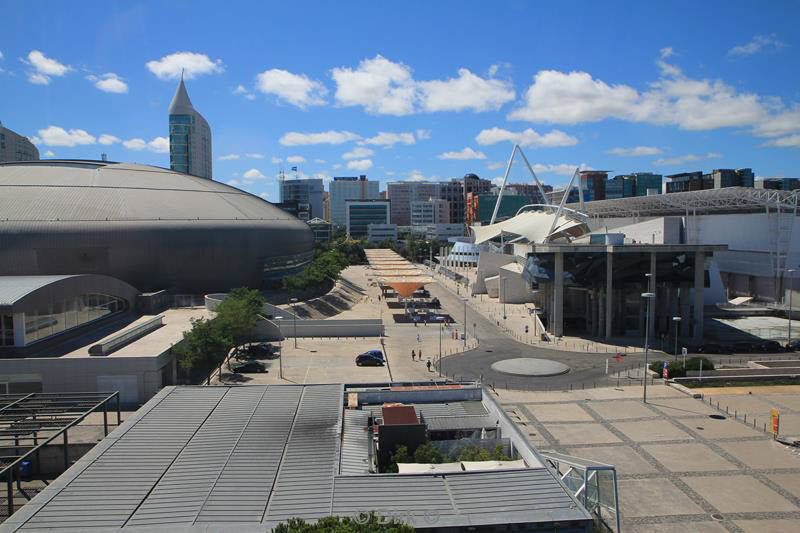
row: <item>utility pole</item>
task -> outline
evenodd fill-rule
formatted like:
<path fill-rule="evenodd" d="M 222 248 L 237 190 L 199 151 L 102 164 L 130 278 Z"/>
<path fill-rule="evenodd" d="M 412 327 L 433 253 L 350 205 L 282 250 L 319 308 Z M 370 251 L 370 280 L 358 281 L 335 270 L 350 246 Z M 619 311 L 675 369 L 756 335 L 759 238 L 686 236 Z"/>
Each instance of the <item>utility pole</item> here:
<path fill-rule="evenodd" d="M 645 336 L 645 365 L 643 379 L 643 403 L 647 403 L 647 379 L 648 371 L 649 339 L 650 314 L 651 302 L 655 297 L 655 292 L 645 292 L 640 295 L 647 300 L 647 308 Z M 651 287 L 653 273 L 647 273 L 646 276 L 648 280 L 648 287 Z"/>
<path fill-rule="evenodd" d="M 794 269 L 788 269 L 784 272 L 790 274 L 789 298 L 788 321 L 788 337 L 787 346 L 791 344 L 792 338 L 791 328 L 792 322 L 792 307 L 793 281 L 793 274 L 798 270 Z"/>
<path fill-rule="evenodd" d="M 295 305 L 297 301 L 297 298 L 293 298 L 290 300 L 291 306 L 291 307 L 294 317 L 294 348 L 297 348 L 297 322 L 296 307 Z"/>

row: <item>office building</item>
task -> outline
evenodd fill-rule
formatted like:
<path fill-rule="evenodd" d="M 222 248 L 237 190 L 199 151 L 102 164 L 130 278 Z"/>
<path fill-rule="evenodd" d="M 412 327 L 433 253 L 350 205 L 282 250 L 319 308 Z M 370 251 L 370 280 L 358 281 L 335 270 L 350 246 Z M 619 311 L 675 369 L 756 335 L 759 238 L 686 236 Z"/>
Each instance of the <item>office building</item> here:
<path fill-rule="evenodd" d="M 296 200 L 288 200 L 283 202 L 269 202 L 274 206 L 291 215 L 292 216 L 304 221 L 310 220 L 311 218 L 308 204 L 301 204 Z"/>
<path fill-rule="evenodd" d="M 466 221 L 467 225 L 484 224 L 490 224 L 499 195 L 488 193 L 484 194 L 468 193 L 467 200 L 467 204 Z M 520 208 L 529 204 L 528 198 L 524 196 L 511 194 L 506 195 L 504 191 L 495 222 L 497 222 L 507 219 L 516 215 Z"/>
<path fill-rule="evenodd" d="M 360 238 L 364 238 L 368 236 L 368 226 L 371 224 L 390 224 L 390 200 L 371 199 L 348 200 L 345 201 L 345 225 L 348 236 L 356 239 Z"/>
<path fill-rule="evenodd" d="M 606 184 L 606 199 L 610 199 L 627 198 L 635 195 L 635 177 L 628 175 L 618 175 L 613 178 L 608 180 Z"/>
<path fill-rule="evenodd" d="M 666 176 L 670 180 L 666 185 L 666 192 L 669 193 L 693 191 L 704 190 L 713 188 L 713 181 L 708 175 L 704 175 L 700 170 L 695 172 L 681 173 Z"/>
<path fill-rule="evenodd" d="M 644 172 L 625 175 L 618 175 L 606 182 L 605 199 L 611 199 L 626 198 L 636 196 L 645 196 L 655 194 L 661 194 L 663 191 L 663 179 L 662 175 Z"/>
<path fill-rule="evenodd" d="M 170 168 L 175 171 L 212 180 L 212 141 L 210 128 L 206 120 L 193 107 L 185 87 L 182 77 L 168 110 L 169 122 Z"/>
<path fill-rule="evenodd" d="M 756 183 L 760 184 L 759 188 L 766 189 L 790 191 L 800 189 L 800 179 L 796 178 L 768 178 Z"/>
<path fill-rule="evenodd" d="M 427 240 L 443 242 L 452 237 L 464 237 L 464 224 L 440 223 L 442 224 L 431 224 L 425 227 L 425 237 Z"/>
<path fill-rule="evenodd" d="M 751 168 L 743 168 L 739 169 L 713 169 L 710 176 L 713 180 L 713 188 L 718 189 L 728 187 L 754 187 L 754 174 Z"/>
<path fill-rule="evenodd" d="M 533 184 L 517 183 L 507 183 L 502 194 L 516 195 L 525 197 L 528 204 L 539 204 L 546 203 L 546 198 L 542 197 L 539 187 Z M 545 193 L 552 191 L 552 186 L 548 185 L 542 185 L 542 189 Z M 491 192 L 495 192 L 494 189 L 498 189 L 498 193 L 500 188 L 494 187 Z"/>
<path fill-rule="evenodd" d="M 324 188 L 322 179 L 296 179 L 292 180 L 284 180 L 280 182 L 280 202 L 294 201 L 298 201 L 298 210 L 305 213 L 308 218 L 298 217 L 304 220 L 309 220 L 316 217 L 320 218 L 324 216 L 323 207 L 323 196 Z"/>
<path fill-rule="evenodd" d="M 434 224 L 448 224 L 450 221 L 449 203 L 445 200 L 437 198 L 430 198 L 426 200 L 411 202 L 411 215 L 410 226 L 420 226 Z M 393 222 L 396 219 L 392 218 Z"/>
<path fill-rule="evenodd" d="M 580 181 L 579 186 L 583 192 L 583 197 L 584 201 L 604 200 L 606 197 L 606 183 L 608 180 L 608 171 L 586 170 L 588 171 L 580 171 L 579 176 Z"/>
<path fill-rule="evenodd" d="M 346 202 L 349 200 L 375 200 L 380 199 L 379 184 L 377 181 L 369 181 L 365 174 L 358 177 L 334 177 L 329 186 L 330 210 L 330 221 L 336 226 L 346 226 L 347 222 L 346 217 Z"/>
<path fill-rule="evenodd" d="M 411 225 L 415 225 L 411 221 L 411 205 L 413 202 L 426 200 L 440 197 L 440 184 L 436 182 L 425 182 L 401 181 L 387 183 L 386 198 L 391 200 L 392 211 L 391 216 L 393 223 L 404 226 Z"/>
<path fill-rule="evenodd" d="M 7 161 L 28 161 L 39 160 L 39 154 L 38 150 L 28 138 L 17 133 L 3 126 L 0 121 L 0 162 Z"/>
<path fill-rule="evenodd" d="M 0 223 L 0 276 L 103 274 L 119 279 L 143 291 L 176 290 L 191 294 L 202 294 L 245 286 L 256 288 L 265 286 L 301 269 L 313 258 L 313 235 L 308 225 L 283 212 L 261 198 L 227 185 L 152 166 L 94 161 L 48 161 L 0 164 L 0 181 L 4 185 L 0 200 L 0 213 L 14 222 Z"/>

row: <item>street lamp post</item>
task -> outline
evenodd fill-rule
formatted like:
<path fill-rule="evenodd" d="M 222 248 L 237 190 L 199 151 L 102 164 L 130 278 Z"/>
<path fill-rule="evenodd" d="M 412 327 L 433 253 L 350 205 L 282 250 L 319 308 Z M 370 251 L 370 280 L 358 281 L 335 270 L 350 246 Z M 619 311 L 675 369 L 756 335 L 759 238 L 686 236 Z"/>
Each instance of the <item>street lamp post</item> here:
<path fill-rule="evenodd" d="M 291 307 L 294 317 L 294 347 L 297 348 L 297 322 L 296 307 L 295 305 L 298 300 L 296 299 L 298 298 L 294 298 L 290 299 Z"/>
<path fill-rule="evenodd" d="M 467 324 L 467 298 L 463 298 L 464 308 L 464 318 L 463 322 L 464 328 L 463 347 L 465 351 L 467 342 L 466 338 Z"/>
<path fill-rule="evenodd" d="M 792 317 L 792 300 L 793 288 L 794 284 L 791 280 L 793 279 L 793 275 L 798 269 L 788 269 L 784 272 L 790 274 L 789 298 L 788 321 L 788 334 L 787 349 L 791 343 L 792 339 L 791 333 Z M 784 285 L 785 288 L 785 282 Z"/>
<path fill-rule="evenodd" d="M 675 329 L 674 350 L 674 354 L 676 358 L 677 356 L 678 336 L 678 328 L 681 321 L 681 317 L 679 316 L 674 316 L 672 319 L 675 325 Z"/>
<path fill-rule="evenodd" d="M 643 403 L 647 403 L 647 376 L 648 366 L 649 344 L 649 336 L 650 314 L 651 301 L 655 298 L 655 294 L 651 292 L 646 292 L 641 294 L 642 298 L 645 298 L 647 302 L 646 328 L 645 333 L 645 365 L 643 381 L 644 386 L 643 391 Z"/>
<path fill-rule="evenodd" d="M 442 354 L 442 328 L 443 330 L 442 316 L 438 317 L 440 326 L 439 337 L 439 358 L 438 363 L 439 373 L 439 377 L 442 377 L 442 370 L 441 366 Z"/>
<path fill-rule="evenodd" d="M 279 325 L 279 375 L 280 379 L 283 379 L 282 364 L 282 340 L 283 336 L 282 329 Z M 276 316 L 275 319 L 282 322 L 283 316 Z"/>
<path fill-rule="evenodd" d="M 506 284 L 505 286 L 506 278 L 504 277 L 500 279 L 502 279 L 502 286 L 503 308 L 503 318 L 505 321 L 507 316 L 506 313 Z"/>

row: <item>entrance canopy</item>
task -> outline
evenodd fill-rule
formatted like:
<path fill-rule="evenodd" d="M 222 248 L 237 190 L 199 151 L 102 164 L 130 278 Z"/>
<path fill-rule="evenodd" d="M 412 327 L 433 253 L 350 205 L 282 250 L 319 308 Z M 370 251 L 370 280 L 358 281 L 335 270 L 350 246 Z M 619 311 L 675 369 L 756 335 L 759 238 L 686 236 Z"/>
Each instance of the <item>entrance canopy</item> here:
<path fill-rule="evenodd" d="M 414 292 L 433 281 L 431 277 L 392 250 L 388 249 L 369 249 L 365 251 L 371 268 L 380 283 L 389 286 L 400 295 L 406 298 L 411 297 Z"/>

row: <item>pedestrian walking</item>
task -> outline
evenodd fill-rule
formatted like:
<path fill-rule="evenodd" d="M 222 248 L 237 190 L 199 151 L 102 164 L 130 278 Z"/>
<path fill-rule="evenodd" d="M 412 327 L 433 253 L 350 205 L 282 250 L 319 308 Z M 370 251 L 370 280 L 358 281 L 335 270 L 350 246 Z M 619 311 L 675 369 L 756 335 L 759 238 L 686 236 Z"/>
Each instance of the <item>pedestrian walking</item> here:
<path fill-rule="evenodd" d="M 432 371 L 431 370 L 431 361 L 429 360 L 427 360 L 426 364 L 428 372 Z"/>
<path fill-rule="evenodd" d="M 417 342 L 419 343 L 421 339 L 420 340 L 420 335 L 418 332 L 417 337 Z"/>
<path fill-rule="evenodd" d="M 415 351 L 412 349 L 411 353 L 412 361 L 415 361 Z"/>
<path fill-rule="evenodd" d="M 421 361 L 422 358 L 422 350 L 420 347 L 419 352 L 419 357 Z"/>

